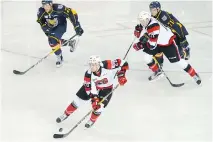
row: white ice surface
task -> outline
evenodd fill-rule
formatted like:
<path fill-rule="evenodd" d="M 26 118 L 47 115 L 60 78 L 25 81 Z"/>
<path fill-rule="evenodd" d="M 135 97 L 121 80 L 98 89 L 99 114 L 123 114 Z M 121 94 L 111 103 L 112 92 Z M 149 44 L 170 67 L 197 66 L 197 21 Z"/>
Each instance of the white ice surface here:
<path fill-rule="evenodd" d="M 1 65 L 2 69 L 2 111 L 1 115 L 2 123 L 1 133 L 3 142 L 54 142 L 58 141 L 62 142 L 69 141 L 136 141 L 157 142 L 194 141 L 204 142 L 211 141 L 212 125 L 212 50 L 212 23 L 211 14 L 212 6 L 211 2 L 162 2 L 163 9 L 170 11 L 185 24 L 190 33 L 188 39 L 192 49 L 190 63 L 199 73 L 203 81 L 202 86 L 197 86 L 193 80 L 184 72 L 174 65 L 165 62 L 164 69 L 172 81 L 176 83 L 185 82 L 185 86 L 178 88 L 173 88 L 169 85 L 168 81 L 164 78 L 155 82 L 148 82 L 147 78 L 151 73 L 148 69 L 143 60 L 143 53 L 131 50 L 127 58 L 130 65 L 130 70 L 127 74 L 128 82 L 125 86 L 117 89 L 109 105 L 92 129 L 88 130 L 84 130 L 84 125 L 85 121 L 71 134 L 67 138 L 59 140 L 55 140 L 51 137 L 61 126 L 66 131 L 77 123 L 90 109 L 89 103 L 83 106 L 66 121 L 60 125 L 55 123 L 55 119 L 59 116 L 74 97 L 82 82 L 87 60 L 90 55 L 98 54 L 104 59 L 113 59 L 117 57 L 122 58 L 131 43 L 133 39 L 133 29 L 136 22 L 137 14 L 142 10 L 148 10 L 148 6 L 149 2 L 83 2 L 84 1 L 76 2 L 62 1 L 61 3 L 76 9 L 79 14 L 79 19 L 85 32 L 80 39 L 80 46 L 75 53 L 69 53 L 69 49 L 63 48 L 63 52 L 65 61 L 63 67 L 59 68 L 55 68 L 55 56 L 51 56 L 26 74 L 22 76 L 17 76 L 12 73 L 12 69 L 24 70 L 36 62 L 51 50 L 48 46 L 47 39 L 36 22 L 36 14 L 41 2 L 2 2 L 2 49 L 1 49 L 2 61 Z M 69 23 L 68 33 L 64 36 L 69 37 L 74 33 Z"/>

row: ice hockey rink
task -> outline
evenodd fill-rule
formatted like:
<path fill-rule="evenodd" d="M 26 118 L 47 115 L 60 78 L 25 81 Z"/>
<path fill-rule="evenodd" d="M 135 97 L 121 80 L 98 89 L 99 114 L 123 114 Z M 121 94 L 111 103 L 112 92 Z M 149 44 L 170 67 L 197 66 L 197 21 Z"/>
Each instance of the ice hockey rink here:
<path fill-rule="evenodd" d="M 35 63 L 41 58 L 51 51 L 48 45 L 47 39 L 36 20 L 37 9 L 41 6 L 39 1 L 3 1 L 1 10 L 2 14 L 1 65 L 1 78 L 2 76 L 1 97 L 1 142 L 44 142 L 105 141 L 120 141 L 161 142 L 208 142 L 212 141 L 212 34 L 212 2 L 200 2 L 196 1 L 178 2 L 161 2 L 162 8 L 174 14 L 186 27 L 190 34 L 187 38 L 191 46 L 191 57 L 189 62 L 198 72 L 202 79 L 202 85 L 198 86 L 189 76 L 178 67 L 170 63 L 165 58 L 164 70 L 173 83 L 179 83 L 185 82 L 185 86 L 178 88 L 172 87 L 165 78 L 152 82 L 147 79 L 151 72 L 146 65 L 143 59 L 143 52 L 137 52 L 131 49 L 126 60 L 130 63 L 130 69 L 127 73 L 127 77 L 128 81 L 126 85 L 118 88 L 115 92 L 109 105 L 91 129 L 85 129 L 84 126 L 89 117 L 84 121 L 67 137 L 63 139 L 57 140 L 52 137 L 54 133 L 59 133 L 58 129 L 62 127 L 65 133 L 71 128 L 91 109 L 90 102 L 81 107 L 62 124 L 57 124 L 55 120 L 61 114 L 74 97 L 83 82 L 84 73 L 87 68 L 86 64 L 90 55 L 99 54 L 103 60 L 108 59 L 123 58 L 126 52 L 134 38 L 133 33 L 134 27 L 138 21 L 136 19 L 139 12 L 143 10 L 149 11 L 148 6 L 150 2 L 134 1 L 56 1 L 74 9 L 79 13 L 79 20 L 85 32 L 80 39 L 79 46 L 75 52 L 70 53 L 68 47 L 63 47 L 64 63 L 61 68 L 56 68 L 54 55 L 49 57 L 37 66 L 24 75 L 20 76 L 12 74 L 13 69 L 23 71 Z M 75 34 L 69 21 L 67 32 L 64 36 L 68 38 Z"/>

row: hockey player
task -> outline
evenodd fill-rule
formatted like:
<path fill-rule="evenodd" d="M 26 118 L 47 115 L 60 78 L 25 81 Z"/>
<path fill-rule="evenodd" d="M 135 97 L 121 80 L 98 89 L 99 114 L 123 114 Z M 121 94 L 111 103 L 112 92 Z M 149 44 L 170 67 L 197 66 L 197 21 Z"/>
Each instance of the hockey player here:
<path fill-rule="evenodd" d="M 188 60 L 190 57 L 190 50 L 188 42 L 186 38 L 186 35 L 188 35 L 188 31 L 186 29 L 172 14 L 165 11 L 161 10 L 161 6 L 159 2 L 157 1 L 152 1 L 149 6 L 152 16 L 157 19 L 160 23 L 167 27 L 169 27 L 176 36 L 175 40 L 179 50 L 182 59 Z M 135 27 L 135 31 L 134 33 L 136 37 L 139 37 L 141 32 L 143 29 L 142 25 L 140 24 Z M 155 55 L 155 59 L 159 62 L 162 67 L 163 63 L 163 54 L 161 53 L 159 53 Z M 144 40 L 146 40 L 147 35 L 143 35 Z"/>
<path fill-rule="evenodd" d="M 190 58 L 190 51 L 189 44 L 186 38 L 186 35 L 188 35 L 188 32 L 183 24 L 178 21 L 172 14 L 166 11 L 162 10 L 161 9 L 161 4 L 157 1 L 154 1 L 149 4 L 150 11 L 153 17 L 157 19 L 159 22 L 165 26 L 170 28 L 172 32 L 176 35 L 176 43 L 179 48 L 179 52 L 180 52 L 182 57 L 187 60 Z"/>
<path fill-rule="evenodd" d="M 52 50 L 57 49 L 55 48 L 59 49 L 54 53 L 57 57 L 56 66 L 59 67 L 62 65 L 63 58 L 62 54 L 61 45 L 68 46 L 66 45 L 70 46 L 70 51 L 73 52 L 76 45 L 76 41 L 75 40 L 71 40 L 69 41 L 61 38 L 66 31 L 67 26 L 67 22 L 66 17 L 70 20 L 73 25 L 77 35 L 81 36 L 84 32 L 78 20 L 78 16 L 75 10 L 67 7 L 61 4 L 56 4 L 51 0 L 42 0 L 42 7 L 39 8 L 37 15 L 37 22 L 40 24 L 43 31 L 45 33 L 48 38 L 49 44 L 52 48 Z"/>
<path fill-rule="evenodd" d="M 86 71 L 84 78 L 84 83 L 83 85 L 76 94 L 76 99 L 74 99 L 70 105 L 65 110 L 63 115 L 62 115 L 56 119 L 56 122 L 59 123 L 63 121 L 69 117 L 82 103 L 91 99 L 92 107 L 94 110 L 91 115 L 90 119 L 85 125 L 85 127 L 90 128 L 96 121 L 104 109 L 108 104 L 112 96 L 112 94 L 107 97 L 103 102 L 102 104 L 98 104 L 101 100 L 101 99 L 107 95 L 111 92 L 113 88 L 114 78 L 114 74 L 112 70 L 112 69 L 116 69 L 120 71 L 117 72 L 118 81 L 120 85 L 124 85 L 127 81 L 125 74 L 129 67 L 128 68 L 128 63 L 125 61 L 120 59 L 110 60 L 101 61 L 100 57 L 95 55 L 89 58 L 89 70 Z"/>
<path fill-rule="evenodd" d="M 176 35 L 173 34 L 170 29 L 163 26 L 159 24 L 157 20 L 154 18 L 147 12 L 141 11 L 138 16 L 139 23 L 143 26 L 145 31 L 144 31 L 148 38 L 148 40 L 145 44 L 142 37 L 139 42 L 134 44 L 133 48 L 137 51 L 142 49 L 145 53 L 149 53 L 145 55 L 145 60 L 150 69 L 154 72 L 154 75 L 150 76 L 148 80 L 153 80 L 157 76 L 162 73 L 161 71 L 161 67 L 155 62 L 152 56 L 157 54 L 163 52 L 170 62 L 178 65 L 185 71 L 195 80 L 197 84 L 201 84 L 201 80 L 200 78 L 192 66 L 186 62 L 186 60 L 181 59 L 178 48 L 175 41 Z"/>

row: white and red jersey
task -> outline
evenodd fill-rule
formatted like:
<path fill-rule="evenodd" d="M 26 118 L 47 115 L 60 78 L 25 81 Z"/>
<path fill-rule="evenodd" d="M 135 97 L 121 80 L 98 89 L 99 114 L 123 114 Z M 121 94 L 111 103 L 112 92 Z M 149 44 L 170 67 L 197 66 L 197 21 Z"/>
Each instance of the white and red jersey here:
<path fill-rule="evenodd" d="M 158 46 L 166 46 L 171 45 L 173 40 L 174 40 L 175 36 L 171 31 L 170 29 L 165 27 L 160 24 L 159 23 L 155 18 L 151 17 L 151 19 L 149 23 L 145 29 L 144 29 L 146 34 L 147 31 L 149 37 L 148 44 L 147 46 L 151 48 L 149 49 L 154 49 Z"/>
<path fill-rule="evenodd" d="M 113 88 L 114 78 L 115 73 L 114 75 L 113 69 L 117 69 L 125 71 L 129 68 L 128 65 L 129 64 L 125 61 L 120 59 L 117 59 L 113 60 L 108 60 L 102 61 L 101 66 L 99 72 L 99 74 L 93 73 L 89 70 L 87 70 L 84 77 L 84 82 L 85 90 L 89 96 L 91 94 L 96 94 L 98 95 L 99 90 L 104 89 Z"/>

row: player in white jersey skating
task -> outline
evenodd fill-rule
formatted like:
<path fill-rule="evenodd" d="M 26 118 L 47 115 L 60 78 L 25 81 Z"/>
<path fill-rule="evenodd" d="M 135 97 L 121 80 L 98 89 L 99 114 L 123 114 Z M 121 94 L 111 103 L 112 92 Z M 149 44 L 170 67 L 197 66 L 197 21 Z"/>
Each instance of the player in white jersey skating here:
<path fill-rule="evenodd" d="M 144 27 L 143 32 L 146 37 L 142 36 L 139 41 L 140 42 L 133 44 L 133 48 L 137 51 L 142 49 L 142 51 L 148 54 L 145 54 L 145 60 L 150 69 L 155 73 L 153 75 L 149 77 L 149 81 L 154 79 L 162 73 L 159 64 L 152 58 L 157 54 L 163 52 L 163 54 L 167 57 L 170 62 L 170 63 L 174 63 L 177 64 L 185 71 L 195 80 L 198 85 L 202 82 L 199 76 L 191 65 L 186 62 L 185 60 L 181 59 L 178 48 L 175 42 L 175 40 L 176 36 L 172 33 L 170 29 L 163 26 L 159 24 L 159 23 L 155 18 L 151 17 L 151 14 L 143 11 L 139 13 L 138 18 L 140 24 Z M 146 40 L 144 42 L 144 39 L 148 39 Z"/>
<path fill-rule="evenodd" d="M 68 118 L 68 116 L 74 112 L 82 103 L 91 99 L 92 107 L 94 110 L 91 115 L 91 117 L 87 123 L 86 122 L 85 127 L 90 128 L 96 121 L 98 117 L 99 117 L 103 110 L 108 104 L 112 96 L 112 94 L 107 97 L 103 102 L 102 104 L 98 104 L 102 99 L 102 98 L 106 96 L 111 92 L 113 88 L 114 78 L 114 74 L 113 69 L 117 69 L 118 71 L 117 73 L 118 81 L 120 85 L 124 85 L 127 81 L 125 74 L 129 67 L 127 62 L 123 60 L 120 59 L 110 60 L 101 61 L 100 57 L 95 55 L 90 57 L 89 62 L 90 69 L 86 71 L 84 78 L 84 83 L 83 85 L 76 94 L 76 99 L 74 99 L 72 103 L 68 106 L 64 112 L 64 114 L 57 118 L 56 121 L 58 124 Z"/>

